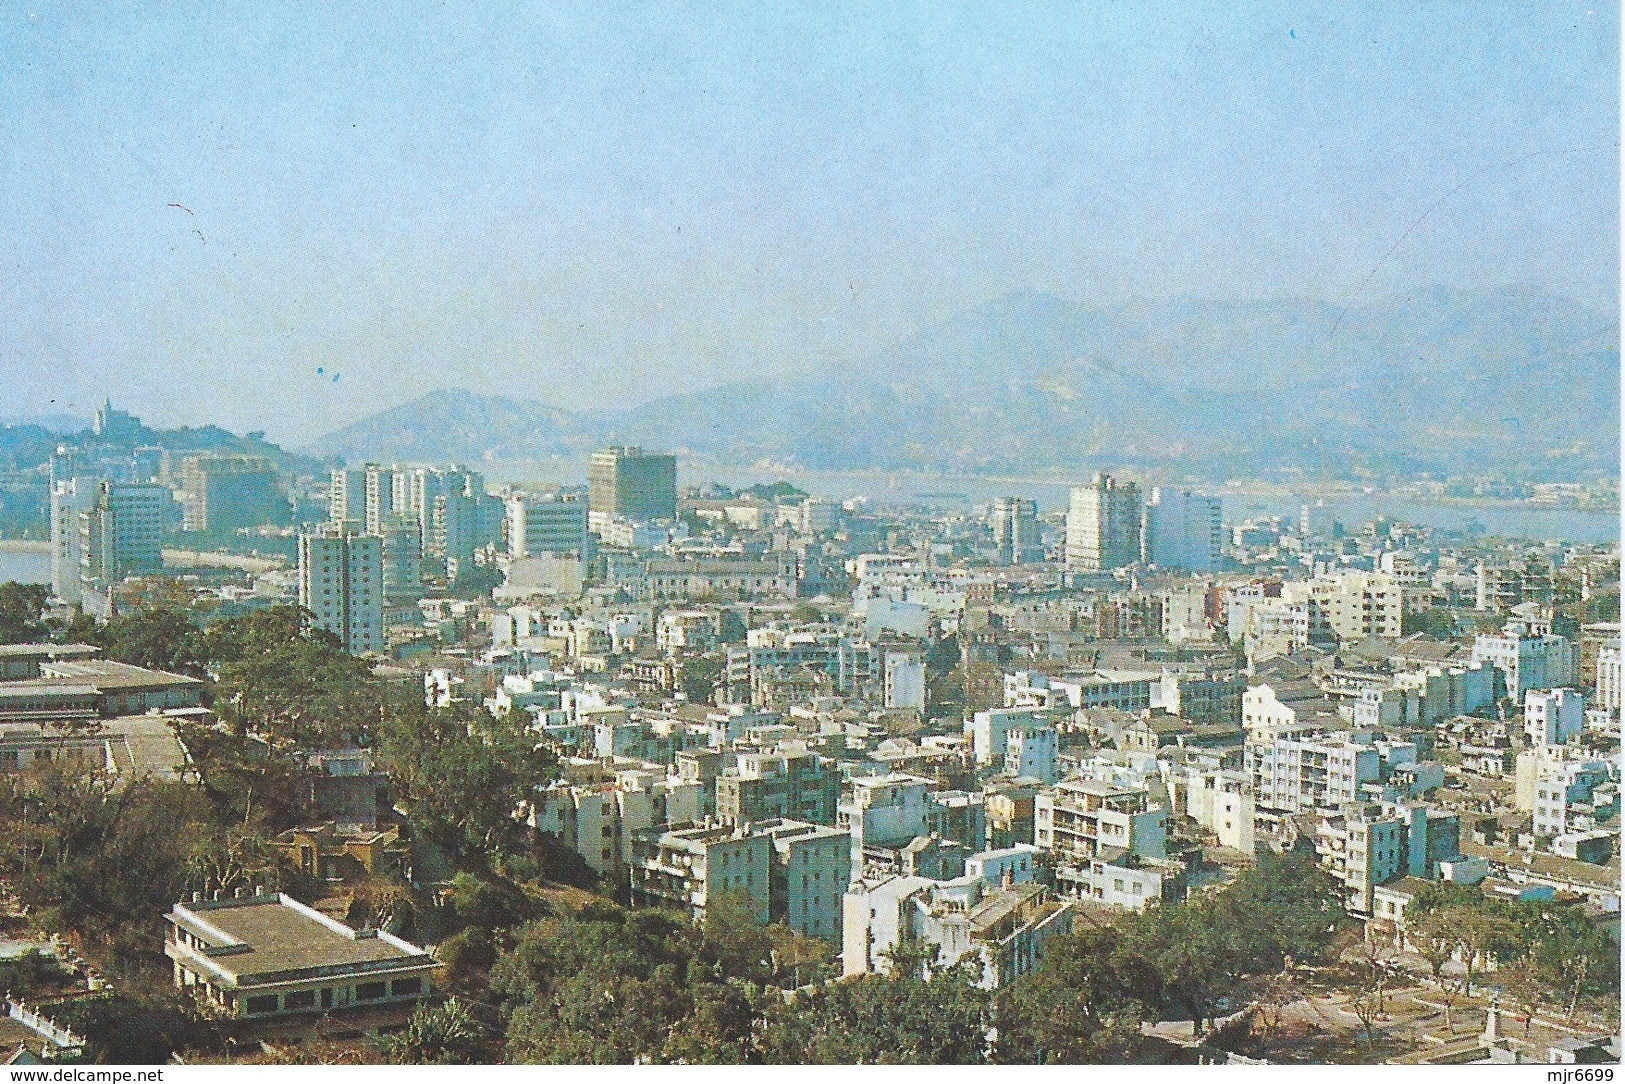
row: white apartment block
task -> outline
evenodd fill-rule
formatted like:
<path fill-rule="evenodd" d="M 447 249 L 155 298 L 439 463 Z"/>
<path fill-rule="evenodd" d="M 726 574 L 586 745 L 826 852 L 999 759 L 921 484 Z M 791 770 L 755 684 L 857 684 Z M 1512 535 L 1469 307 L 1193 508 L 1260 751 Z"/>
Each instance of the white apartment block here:
<path fill-rule="evenodd" d="M 719 558 L 653 558 L 643 563 L 635 594 L 647 600 L 702 598 L 741 599 L 756 597 L 794 598 L 796 594 L 797 569 L 794 557 L 764 560 L 723 557 Z"/>
<path fill-rule="evenodd" d="M 1206 610 L 1206 590 L 1202 587 L 1180 587 L 1167 590 L 1161 593 L 1162 613 L 1162 636 L 1172 642 L 1212 640 L 1213 631 L 1208 625 Z"/>
<path fill-rule="evenodd" d="M 1311 686 L 1262 683 L 1249 686 L 1242 696 L 1242 723 L 1250 743 L 1269 745 L 1280 739 L 1301 735 L 1339 720 L 1335 707 L 1319 690 Z"/>
<path fill-rule="evenodd" d="M 1347 805 L 1335 813 L 1322 817 L 1314 842 L 1320 865 L 1345 886 L 1347 907 L 1365 915 L 1373 914 L 1374 888 L 1402 876 L 1435 879 L 1460 860 L 1460 817 L 1453 813 L 1435 812 L 1420 804 L 1385 802 Z"/>
<path fill-rule="evenodd" d="M 354 534 L 342 528 L 327 527 L 310 534 L 299 536 L 299 605 L 312 613 L 315 626 L 337 635 L 351 653 L 381 652 L 387 647 L 384 622 L 383 541 L 379 536 Z"/>
<path fill-rule="evenodd" d="M 634 905 L 666 907 L 701 918 L 709 901 L 726 892 L 747 900 L 757 919 L 764 924 L 771 922 L 771 882 L 774 850 L 771 838 L 746 826 L 700 826 L 662 831 L 654 829 L 634 835 L 630 873 L 630 894 Z"/>
<path fill-rule="evenodd" d="M 75 477 L 57 483 L 52 487 L 50 513 L 51 517 L 51 584 L 53 594 L 65 605 L 79 605 L 83 555 L 81 547 L 80 516 L 93 506 L 97 492 L 96 479 Z"/>
<path fill-rule="evenodd" d="M 1407 867 L 1403 820 L 1372 816 L 1355 806 L 1346 811 L 1324 818 L 1317 829 L 1315 844 L 1320 865 L 1345 886 L 1347 906 L 1353 911 L 1369 914 L 1372 908 L 1372 891 L 1375 886 L 1398 877 Z"/>
<path fill-rule="evenodd" d="M 328 521 L 334 525 L 352 524 L 358 530 L 364 528 L 366 521 L 366 484 L 367 472 L 365 468 L 344 468 L 332 470 L 330 480 L 328 503 Z"/>
<path fill-rule="evenodd" d="M 1078 865 L 1107 851 L 1123 850 L 1142 858 L 1164 859 L 1166 855 L 1166 810 L 1152 806 L 1146 789 L 1088 780 L 1069 780 L 1036 796 L 1034 804 L 1034 844 L 1052 853 L 1058 864 Z"/>
<path fill-rule="evenodd" d="M 863 846 L 899 847 L 928 832 L 931 808 L 930 793 L 933 785 L 929 780 L 900 772 L 892 772 L 882 776 L 857 777 L 851 780 L 851 797 L 839 802 L 837 814 L 837 827 L 847 828 L 852 838 L 854 868 L 861 868 Z"/>
<path fill-rule="evenodd" d="M 1102 669 L 1053 678 L 1038 671 L 1016 671 L 1004 675 L 1004 697 L 1006 708 L 1080 709 L 1109 707 L 1132 713 L 1152 708 L 1155 690 L 1160 691 L 1162 671 Z"/>
<path fill-rule="evenodd" d="M 1573 687 L 1578 680 L 1578 653 L 1575 645 L 1563 637 L 1551 634 L 1549 625 L 1542 622 L 1509 622 L 1501 634 L 1481 634 L 1474 640 L 1473 661 L 1490 663 L 1503 673 L 1507 697 L 1520 702 L 1528 690 Z"/>
<path fill-rule="evenodd" d="M 1189 767 L 1184 781 L 1186 815 L 1217 836 L 1220 845 L 1250 855 L 1254 853 L 1256 844 L 1255 827 L 1256 806 L 1251 775 L 1243 770 Z"/>
<path fill-rule="evenodd" d="M 1010 847 L 982 851 L 968 857 L 965 862 L 965 875 L 978 877 L 990 886 L 1030 882 L 1037 878 L 1041 851 L 1031 844 L 1018 843 Z"/>
<path fill-rule="evenodd" d="M 1071 490 L 1066 530 L 1065 563 L 1068 568 L 1087 573 L 1098 573 L 1134 564 L 1141 559 L 1143 514 L 1140 491 L 1134 483 L 1121 481 L 1098 473 L 1090 485 L 1076 487 Z"/>
<path fill-rule="evenodd" d="M 904 652 L 886 652 L 885 657 L 884 694 L 884 706 L 890 709 L 912 709 L 923 711 L 926 703 L 926 669 L 924 663 L 917 654 Z"/>
<path fill-rule="evenodd" d="M 1619 643 L 1600 648 L 1596 663 L 1595 706 L 1611 711 L 1617 718 L 1622 712 L 1621 653 Z"/>
<path fill-rule="evenodd" d="M 588 553 L 587 502 L 575 496 L 553 493 L 540 494 L 517 494 L 509 497 L 507 503 L 508 547 L 510 556 L 519 559 L 550 554 L 571 554 L 584 555 Z"/>
<path fill-rule="evenodd" d="M 1053 900 L 1046 886 L 1031 882 L 993 888 L 976 875 L 944 880 L 905 876 L 891 876 L 855 883 L 844 899 L 843 940 L 843 970 L 845 977 L 888 971 L 889 956 L 901 943 L 914 942 L 936 946 L 942 967 L 969 958 L 982 962 L 981 986 L 994 989 L 1038 967 L 1049 938 L 1071 932 L 1072 904 Z"/>
<path fill-rule="evenodd" d="M 629 771 L 620 773 L 613 785 L 583 786 L 556 784 L 539 792 L 532 803 L 527 822 L 533 827 L 555 838 L 580 856 L 596 873 L 614 876 L 629 866 L 633 859 L 633 841 L 638 833 L 666 824 L 686 824 L 699 821 L 704 815 L 705 789 L 702 784 L 645 772 Z"/>
<path fill-rule="evenodd" d="M 1007 732 L 1003 769 L 1004 774 L 1013 778 L 1031 778 L 1047 784 L 1055 783 L 1059 777 L 1059 736 L 1054 726 L 1046 722 L 1041 724 L 1015 728 Z"/>
<path fill-rule="evenodd" d="M 1575 689 L 1530 690 L 1526 693 L 1524 700 L 1524 724 L 1526 736 L 1531 746 L 1548 746 L 1563 745 L 1583 731 L 1585 719 L 1585 698 Z"/>
<path fill-rule="evenodd" d="M 772 820 L 756 824 L 753 829 L 768 836 L 772 843 L 774 864 L 772 872 L 771 907 L 774 919 L 784 922 L 799 934 L 840 945 L 842 941 L 843 900 L 852 879 L 850 832 L 829 827 L 790 820 Z"/>
<path fill-rule="evenodd" d="M 1058 866 L 1055 872 L 1056 889 L 1059 894 L 1093 902 L 1098 905 L 1139 913 L 1160 902 L 1164 895 L 1165 875 L 1159 863 L 1130 865 L 1095 858 L 1076 863 Z"/>
<path fill-rule="evenodd" d="M 1358 640 L 1372 638 L 1398 639 L 1401 635 L 1406 596 L 1404 587 L 1398 579 L 1385 573 L 1345 572 L 1332 576 L 1318 578 L 1311 583 L 1312 598 L 1333 633 L 1341 640 Z"/>
<path fill-rule="evenodd" d="M 1246 753 L 1254 798 L 1258 807 L 1293 813 L 1332 809 L 1359 799 L 1361 784 L 1381 780 L 1382 754 L 1378 749 L 1335 737 L 1308 736 L 1299 738 L 1283 737 L 1271 743 L 1248 742 Z"/>
<path fill-rule="evenodd" d="M 1054 724 L 1041 712 L 1026 708 L 1005 708 L 975 712 L 969 728 L 973 754 L 978 765 L 984 767 L 1003 764 L 1012 733 L 1026 730 L 1045 729 L 1054 731 Z"/>
<path fill-rule="evenodd" d="M 1517 759 L 1515 801 L 1517 808 L 1533 813 L 1533 830 L 1537 835 L 1551 837 L 1594 828 L 1599 805 L 1606 810 L 1618 802 L 1619 769 L 1606 760 L 1585 758 L 1566 748 L 1558 746 L 1540 746 L 1520 753 Z"/>
<path fill-rule="evenodd" d="M 125 576 L 160 572 L 163 568 L 162 547 L 167 510 L 173 499 L 169 490 L 161 485 L 101 481 L 78 519 L 81 580 L 117 581 Z"/>

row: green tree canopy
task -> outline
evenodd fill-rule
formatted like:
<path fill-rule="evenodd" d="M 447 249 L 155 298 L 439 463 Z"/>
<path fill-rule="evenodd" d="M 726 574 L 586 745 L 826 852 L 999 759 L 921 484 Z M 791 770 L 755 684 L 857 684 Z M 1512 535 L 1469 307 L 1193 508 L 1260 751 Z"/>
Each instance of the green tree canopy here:
<path fill-rule="evenodd" d="M 415 824 L 437 843 L 462 856 L 487 856 L 516 837 L 519 825 L 514 816 L 538 788 L 556 778 L 557 757 L 541 745 L 520 719 L 506 715 L 495 717 L 478 705 L 457 704 L 444 708 L 429 708 L 414 690 L 392 703 L 385 715 L 378 750 L 380 764 L 389 772 Z"/>
<path fill-rule="evenodd" d="M 0 644 L 26 643 L 45 639 L 47 630 L 41 618 L 50 592 L 45 586 L 8 581 L 0 584 Z"/>
<path fill-rule="evenodd" d="M 110 659 L 148 668 L 197 677 L 205 676 L 208 663 L 203 632 L 183 609 L 164 607 L 115 616 L 91 633 L 91 640 L 101 647 Z"/>
<path fill-rule="evenodd" d="M 288 606 L 280 606 L 210 625 L 204 636 L 205 655 L 216 678 L 215 700 L 217 713 L 242 729 L 253 729 L 302 746 L 317 748 L 366 743 L 382 712 L 383 691 L 368 662 L 351 655 L 337 637 L 311 625 L 309 612 Z"/>

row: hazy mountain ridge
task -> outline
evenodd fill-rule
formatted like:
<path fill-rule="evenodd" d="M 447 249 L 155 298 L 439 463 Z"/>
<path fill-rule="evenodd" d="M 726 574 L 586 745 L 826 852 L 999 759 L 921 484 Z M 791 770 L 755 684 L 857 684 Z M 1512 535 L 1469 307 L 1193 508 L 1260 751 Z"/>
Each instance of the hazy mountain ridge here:
<path fill-rule="evenodd" d="M 184 426 L 172 429 L 156 429 L 141 424 L 121 445 L 126 448 L 145 446 L 158 447 L 176 455 L 199 454 L 242 454 L 268 457 L 285 470 L 298 473 L 321 469 L 319 460 L 284 448 L 265 439 L 265 433 L 257 431 L 239 435 L 213 424 L 200 426 Z M 53 428 L 42 422 L 0 424 L 0 459 L 21 470 L 37 468 L 46 463 L 59 445 L 65 443 L 81 446 L 95 446 L 103 441 L 86 425 L 64 428 Z M 62 420 L 73 422 L 77 420 L 64 416 Z"/>
<path fill-rule="evenodd" d="M 1504 290 L 1482 295 L 1434 291 L 1413 299 L 1370 303 L 1346 309 L 1311 301 L 1214 302 L 1178 300 L 1087 310 L 1041 294 L 1012 294 L 932 327 L 856 362 L 833 364 L 824 374 L 731 384 L 663 398 L 628 409 L 578 413 L 518 400 L 449 390 L 391 409 L 320 439 L 313 450 L 346 456 L 468 460 L 578 454 L 611 437 L 744 464 L 765 459 L 824 469 L 915 466 L 986 471 L 1117 463 L 1160 465 L 1199 475 L 1251 473 L 1288 465 L 1333 474 L 1378 470 L 1453 472 L 1479 465 L 1562 476 L 1618 470 L 1619 386 L 1617 327 L 1611 316 L 1537 290 Z"/>

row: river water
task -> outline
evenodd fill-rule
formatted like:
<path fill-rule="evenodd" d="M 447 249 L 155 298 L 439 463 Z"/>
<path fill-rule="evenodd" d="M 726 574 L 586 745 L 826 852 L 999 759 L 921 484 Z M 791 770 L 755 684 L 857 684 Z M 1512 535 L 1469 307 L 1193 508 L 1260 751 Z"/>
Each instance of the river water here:
<path fill-rule="evenodd" d="M 1352 529 L 1382 515 L 1414 525 L 1459 532 L 1476 523 L 1494 536 L 1598 545 L 1621 540 L 1621 523 L 1619 513 L 1516 504 L 1477 506 L 1436 503 L 1377 494 L 1343 494 L 1315 497 L 1299 495 L 1260 495 L 1220 491 L 1224 504 L 1224 520 L 1228 525 L 1260 515 L 1297 516 L 1303 504 L 1323 499 L 1332 516 Z M 1041 513 L 1065 510 L 1073 481 L 1017 480 L 969 475 L 944 475 L 897 471 L 843 472 L 727 467 L 682 459 L 679 463 L 680 487 L 712 481 L 735 488 L 782 480 L 815 495 L 845 500 L 863 495 L 879 503 L 927 503 L 944 509 L 965 509 L 1003 495 L 1035 499 Z M 584 480 L 584 463 L 561 458 L 539 463 L 489 463 L 482 465 L 491 481 L 540 481 L 580 485 Z"/>
<path fill-rule="evenodd" d="M 51 565 L 49 551 L 36 549 L 32 543 L 16 543 L 0 541 L 0 583 L 13 581 L 26 584 L 40 584 L 49 585 L 51 580 Z"/>

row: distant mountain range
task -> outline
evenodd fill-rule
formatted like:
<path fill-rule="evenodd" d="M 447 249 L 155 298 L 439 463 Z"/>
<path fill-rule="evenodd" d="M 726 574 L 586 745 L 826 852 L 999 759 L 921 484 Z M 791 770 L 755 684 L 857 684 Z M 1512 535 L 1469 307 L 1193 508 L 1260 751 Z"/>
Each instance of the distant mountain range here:
<path fill-rule="evenodd" d="M 1433 293 L 1347 309 L 1299 299 L 1246 302 L 1166 301 L 1090 309 L 1038 294 L 1009 294 L 855 362 L 834 363 L 819 373 L 728 384 L 616 410 L 573 412 L 541 404 L 451 388 L 382 412 L 320 438 L 308 451 L 352 459 L 521 460 L 580 454 L 611 438 L 743 466 L 764 460 L 816 469 L 917 468 L 988 473 L 1124 465 L 1196 478 L 1257 477 L 1288 469 L 1313 477 L 1408 477 L 1494 470 L 1535 478 L 1572 478 L 1619 469 L 1619 359 L 1617 318 L 1541 291 L 1511 289 L 1489 293 Z"/>

